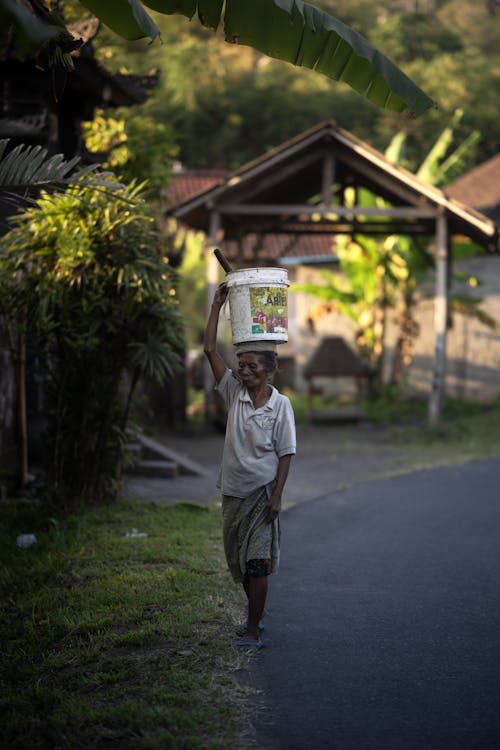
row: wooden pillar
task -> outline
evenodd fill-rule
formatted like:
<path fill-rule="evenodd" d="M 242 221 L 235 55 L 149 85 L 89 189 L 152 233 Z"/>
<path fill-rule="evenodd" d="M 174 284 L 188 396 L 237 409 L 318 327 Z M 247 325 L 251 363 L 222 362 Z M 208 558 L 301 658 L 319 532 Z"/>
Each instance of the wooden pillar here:
<path fill-rule="evenodd" d="M 448 306 L 448 228 L 446 216 L 441 214 L 437 219 L 436 224 L 435 256 L 436 262 L 436 285 L 434 318 L 435 332 L 435 350 L 433 380 L 429 404 L 429 421 L 432 426 L 437 425 L 440 421 L 444 404 L 446 368 L 446 341 Z"/>
<path fill-rule="evenodd" d="M 325 152 L 323 162 L 322 185 L 322 202 L 326 208 L 332 206 L 332 188 L 335 178 L 335 161 L 332 152 L 329 150 Z"/>

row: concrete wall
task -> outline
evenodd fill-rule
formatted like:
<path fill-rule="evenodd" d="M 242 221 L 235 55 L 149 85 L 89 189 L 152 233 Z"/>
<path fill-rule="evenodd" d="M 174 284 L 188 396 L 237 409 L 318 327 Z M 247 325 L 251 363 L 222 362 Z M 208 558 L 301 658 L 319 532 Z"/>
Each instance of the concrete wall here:
<path fill-rule="evenodd" d="M 462 314 L 454 313 L 452 319 L 452 327 L 447 333 L 447 369 L 446 388 L 447 394 L 473 400 L 492 400 L 500 395 L 500 327 L 496 330 L 489 329 L 485 325 Z M 356 328 L 354 322 L 335 313 L 316 320 L 314 333 L 306 321 L 310 313 L 319 300 L 311 295 L 291 292 L 289 302 L 289 343 L 280 348 L 280 353 L 294 355 L 296 364 L 295 386 L 299 391 L 305 388 L 302 369 L 323 336 L 330 335 L 343 336 L 348 344 L 355 350 L 354 335 Z M 414 361 L 406 373 L 406 384 L 409 389 L 429 393 L 433 374 L 434 350 L 434 280 L 431 273 L 420 289 L 416 315 L 420 328 L 420 335 L 416 341 Z M 451 294 L 465 294 L 482 298 L 481 309 L 500 322 L 500 256 L 486 255 L 456 262 L 453 271 L 462 271 L 478 277 L 481 283 L 477 288 L 470 288 L 463 282 L 453 281 Z M 321 271 L 317 268 L 302 266 L 288 272 L 293 284 L 322 283 Z M 386 378 L 390 366 L 397 330 L 394 324 L 394 316 L 389 310 L 387 337 L 388 353 L 386 365 Z M 349 388 L 351 384 L 347 381 L 343 384 L 330 384 Z M 336 272 L 330 265 L 330 271 Z"/>

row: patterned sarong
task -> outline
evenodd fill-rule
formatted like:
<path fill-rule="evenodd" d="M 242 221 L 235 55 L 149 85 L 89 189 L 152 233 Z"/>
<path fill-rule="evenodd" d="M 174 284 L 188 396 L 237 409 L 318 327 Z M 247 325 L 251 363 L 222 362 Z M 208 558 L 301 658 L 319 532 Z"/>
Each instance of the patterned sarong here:
<path fill-rule="evenodd" d="M 239 583 L 243 582 L 247 568 L 247 561 L 255 559 L 265 559 L 270 560 L 270 572 L 274 573 L 278 571 L 280 550 L 279 545 L 280 538 L 279 517 L 269 524 L 266 519 L 267 503 L 274 486 L 274 482 L 260 488 L 247 498 L 241 498 L 223 495 L 222 501 L 223 535 L 224 548 L 229 569 L 234 581 Z"/>

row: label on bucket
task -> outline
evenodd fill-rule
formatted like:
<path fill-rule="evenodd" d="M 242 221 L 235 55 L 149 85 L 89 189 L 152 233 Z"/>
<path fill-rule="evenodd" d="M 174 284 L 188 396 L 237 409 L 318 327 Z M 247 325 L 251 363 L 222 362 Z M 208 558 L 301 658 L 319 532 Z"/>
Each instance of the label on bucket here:
<path fill-rule="evenodd" d="M 281 287 L 250 287 L 250 306 L 252 322 L 252 335 L 267 334 L 286 334 L 288 326 L 288 319 L 287 296 L 286 291 Z"/>

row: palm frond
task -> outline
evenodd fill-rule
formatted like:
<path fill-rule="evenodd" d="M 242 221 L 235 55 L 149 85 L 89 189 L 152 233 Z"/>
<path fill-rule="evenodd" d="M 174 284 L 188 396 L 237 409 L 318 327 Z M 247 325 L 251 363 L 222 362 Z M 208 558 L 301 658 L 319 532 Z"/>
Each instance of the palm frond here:
<path fill-rule="evenodd" d="M 99 165 L 89 165 L 76 169 L 81 157 L 75 157 L 66 161 L 61 153 L 49 157 L 47 149 L 37 146 L 32 146 L 21 144 L 8 151 L 9 139 L 1 139 L 0 144 L 0 200 L 12 203 L 18 203 L 20 199 L 29 199 L 35 196 L 42 190 L 49 192 L 60 191 L 74 185 L 115 190 L 121 185 L 110 178 L 110 173 L 98 172 Z"/>

